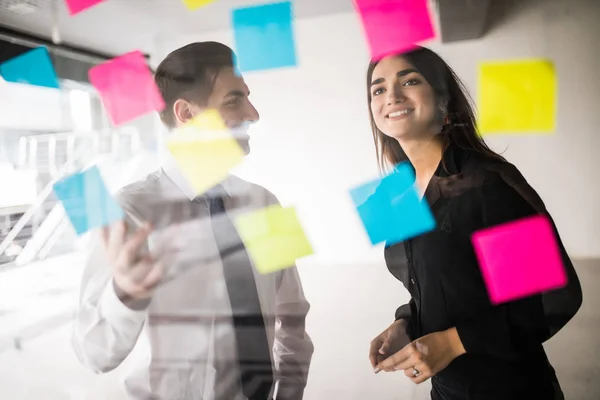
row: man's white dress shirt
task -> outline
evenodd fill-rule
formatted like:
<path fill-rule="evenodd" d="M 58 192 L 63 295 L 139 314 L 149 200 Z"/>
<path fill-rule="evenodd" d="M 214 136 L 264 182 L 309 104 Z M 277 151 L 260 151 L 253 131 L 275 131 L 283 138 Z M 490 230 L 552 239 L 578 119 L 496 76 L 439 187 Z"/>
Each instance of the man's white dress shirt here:
<path fill-rule="evenodd" d="M 144 222 L 150 222 L 154 229 L 148 241 L 146 251 L 162 260 L 168 268 L 166 276 L 155 292 L 148 307 L 142 310 L 134 310 L 123 304 L 115 293 L 107 257 L 98 231 L 94 239 L 82 280 L 79 311 L 74 325 L 73 343 L 77 356 L 84 365 L 98 373 L 109 371 L 119 366 L 141 339 L 149 344 L 149 354 L 136 360 L 134 370 L 125 381 L 125 388 L 131 399 L 190 400 L 244 400 L 239 383 L 232 313 L 218 248 L 213 237 L 207 205 L 201 201 L 191 201 L 195 195 L 171 159 L 166 158 L 161 169 L 143 180 L 125 187 L 115 196 L 127 214 L 128 224 L 138 227 Z M 292 267 L 263 276 L 253 269 L 269 342 L 273 349 L 272 358 L 278 389 L 277 399 L 301 399 L 314 346 L 304 329 L 304 320 L 309 309 L 296 268 Z M 277 199 L 266 189 L 231 175 L 221 185 L 226 192 L 225 207 L 229 217 L 277 204 Z"/>

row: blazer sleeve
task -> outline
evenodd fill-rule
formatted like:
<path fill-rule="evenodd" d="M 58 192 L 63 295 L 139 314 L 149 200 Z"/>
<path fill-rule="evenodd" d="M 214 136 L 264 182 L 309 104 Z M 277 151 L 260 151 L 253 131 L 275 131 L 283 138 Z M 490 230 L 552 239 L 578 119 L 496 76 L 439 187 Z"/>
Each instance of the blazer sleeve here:
<path fill-rule="evenodd" d="M 466 352 L 484 354 L 507 359 L 522 358 L 529 348 L 537 348 L 562 328 L 576 313 L 582 302 L 582 295 L 580 283 L 550 215 L 544 210 L 544 214 L 551 221 L 568 277 L 568 284 L 562 288 L 495 306 L 477 316 L 459 322 L 456 327 Z M 530 203 L 517 190 L 500 178 L 479 188 L 484 227 L 489 227 L 537 214 L 536 208 Z M 537 196 L 531 187 L 527 185 L 528 190 Z"/>

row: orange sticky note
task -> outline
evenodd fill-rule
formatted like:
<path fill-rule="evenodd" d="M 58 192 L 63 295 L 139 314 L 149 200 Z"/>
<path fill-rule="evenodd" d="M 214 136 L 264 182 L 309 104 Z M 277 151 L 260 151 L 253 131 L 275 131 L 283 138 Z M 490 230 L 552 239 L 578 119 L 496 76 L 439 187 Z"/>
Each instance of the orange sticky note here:
<path fill-rule="evenodd" d="M 199 8 L 215 1 L 216 0 L 183 0 L 183 2 L 186 6 L 188 8 L 191 10 L 195 10 Z"/>
<path fill-rule="evenodd" d="M 243 150 L 227 128 L 217 110 L 207 110 L 166 138 L 166 143 L 180 170 L 197 195 L 200 194 L 223 180 L 229 173 L 231 169 L 242 162 L 245 154 Z"/>

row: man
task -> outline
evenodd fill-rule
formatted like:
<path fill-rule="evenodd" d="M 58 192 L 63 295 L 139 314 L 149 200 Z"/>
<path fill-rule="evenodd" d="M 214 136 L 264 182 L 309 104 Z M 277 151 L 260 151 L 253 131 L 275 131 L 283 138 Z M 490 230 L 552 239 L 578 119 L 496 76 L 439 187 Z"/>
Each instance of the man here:
<path fill-rule="evenodd" d="M 100 231 L 83 276 L 79 309 L 74 328 L 74 348 L 81 362 L 97 373 L 110 371 L 120 365 L 128 355 L 140 352 L 146 359 L 134 359 L 135 372 L 125 380 L 126 389 L 131 399 L 189 400 L 194 399 L 302 399 L 313 347 L 304 327 L 309 305 L 304 296 L 298 274 L 294 266 L 272 274 L 261 275 L 256 272 L 231 221 L 231 216 L 277 204 L 276 198 L 265 189 L 230 175 L 222 182 L 207 192 L 199 195 L 193 191 L 166 151 L 160 171 L 122 189 L 116 197 L 127 214 L 127 220 Z M 155 80 L 167 105 L 160 117 L 169 129 L 180 127 L 207 109 L 216 109 L 247 155 L 249 148 L 246 127 L 260 117 L 248 98 L 249 92 L 243 79 L 234 71 L 234 53 L 225 45 L 214 42 L 192 43 L 169 54 L 156 70 Z"/>

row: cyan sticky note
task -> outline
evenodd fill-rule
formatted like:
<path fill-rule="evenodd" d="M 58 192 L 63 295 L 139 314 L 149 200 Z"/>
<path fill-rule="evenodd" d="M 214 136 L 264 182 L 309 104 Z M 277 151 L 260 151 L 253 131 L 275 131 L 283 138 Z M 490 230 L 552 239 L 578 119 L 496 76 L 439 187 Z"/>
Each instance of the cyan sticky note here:
<path fill-rule="evenodd" d="M 567 277 L 563 264 L 557 241 L 551 224 L 547 217 L 538 215 L 487 228 L 476 232 L 472 235 L 472 242 L 487 289 L 490 300 L 493 304 L 498 304 L 562 287 L 567 284 Z"/>
<path fill-rule="evenodd" d="M 59 88 L 58 78 L 51 60 L 48 50 L 44 47 L 39 47 L 24 53 L 5 62 L 0 65 L 0 75 L 8 82 L 22 83 L 39 86 L 54 88 Z"/>
<path fill-rule="evenodd" d="M 60 202 L 61 202 L 66 213 L 77 234 L 81 235 L 93 229 L 99 228 L 120 220 L 124 218 L 124 212 L 115 200 L 110 195 L 101 177 L 100 171 L 95 166 L 91 168 L 64 178 L 55 183 L 53 187 L 55 193 Z"/>
<path fill-rule="evenodd" d="M 83 11 L 106 0 L 65 0 L 69 11 L 70 15 L 73 16 Z"/>
<path fill-rule="evenodd" d="M 413 49 L 417 43 L 434 38 L 435 34 L 427 0 L 354 0 L 355 8 L 360 16 L 369 47 L 372 59 L 379 60 L 389 55 L 401 53 Z"/>
<path fill-rule="evenodd" d="M 234 30 L 234 36 L 238 67 L 240 72 L 244 72 L 285 67 L 296 66 L 297 62 L 293 28 L 293 14 L 291 2 L 281 2 L 256 6 L 234 9 L 232 13 L 232 19 Z"/>
<path fill-rule="evenodd" d="M 151 72 L 147 65 L 143 54 L 139 51 L 133 51 L 93 67 L 89 71 L 90 82 L 98 90 L 104 106 L 113 124 L 118 126 L 131 121 L 136 118 L 153 111 L 161 111 L 166 105 L 155 83 Z"/>
<path fill-rule="evenodd" d="M 381 178 L 368 182 L 350 190 L 351 197 L 372 244 L 385 242 L 389 245 L 403 241 L 427 232 L 435 228 L 435 219 L 425 199 L 421 200 L 415 186 L 415 178 L 413 168 L 407 163 L 400 163 L 393 172 Z"/>

